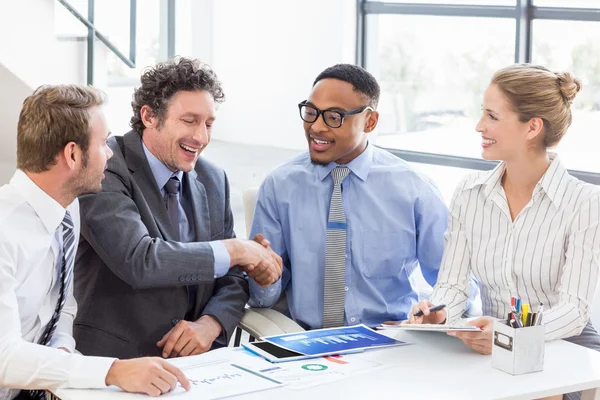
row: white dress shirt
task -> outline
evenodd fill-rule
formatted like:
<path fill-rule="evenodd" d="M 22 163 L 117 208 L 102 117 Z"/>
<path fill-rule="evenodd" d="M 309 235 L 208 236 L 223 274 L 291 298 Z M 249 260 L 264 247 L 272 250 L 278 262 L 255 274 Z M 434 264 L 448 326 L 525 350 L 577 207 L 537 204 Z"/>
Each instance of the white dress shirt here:
<path fill-rule="evenodd" d="M 60 387 L 91 388 L 105 387 L 105 377 L 114 360 L 109 358 L 89 357 L 68 353 L 57 348 L 63 347 L 74 353 L 75 342 L 72 336 L 72 325 L 77 308 L 73 293 L 72 282 L 68 289 L 67 300 L 62 310 L 57 327 L 47 347 L 37 344 L 51 318 L 58 302 L 60 286 L 60 271 L 62 259 L 62 223 L 66 210 L 42 190 L 22 171 L 17 170 L 10 183 L 0 188 L 0 320 L 2 324 L 0 331 L 0 399 L 13 399 L 19 392 L 8 388 L 38 389 Z M 79 205 L 76 199 L 68 208 L 73 221 L 75 238 L 79 238 Z"/>
<path fill-rule="evenodd" d="M 469 272 L 473 272 L 480 284 L 484 315 L 506 319 L 510 310 L 511 295 L 522 299 L 522 304 L 527 303 L 536 311 L 540 302 L 544 303 L 544 322 L 547 341 L 579 335 L 588 321 L 598 279 L 600 252 L 600 189 L 570 176 L 555 154 L 550 154 L 551 164 L 534 189 L 531 201 L 526 205 L 513 222 L 501 180 L 506 166 L 501 162 L 492 172 L 481 172 L 470 176 L 457 187 L 451 204 L 448 229 L 445 235 L 445 249 L 438 280 L 431 297 L 433 304 L 447 304 L 448 323 L 461 316 L 468 295 Z"/>

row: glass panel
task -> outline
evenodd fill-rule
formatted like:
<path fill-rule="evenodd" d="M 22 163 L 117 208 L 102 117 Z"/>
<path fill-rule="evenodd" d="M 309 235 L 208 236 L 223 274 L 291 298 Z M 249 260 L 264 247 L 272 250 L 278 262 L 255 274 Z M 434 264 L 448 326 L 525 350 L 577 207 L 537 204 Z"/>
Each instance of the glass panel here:
<path fill-rule="evenodd" d="M 367 67 L 380 81 L 382 92 L 379 108 L 381 114 L 375 143 L 383 147 L 474 157 L 481 157 L 480 139 L 474 128 L 479 117 L 483 93 L 494 71 L 514 62 L 514 49 L 515 21 L 511 19 L 389 15 L 371 16 L 366 26 L 371 27 L 367 41 Z"/>
<path fill-rule="evenodd" d="M 54 19 L 55 31 L 56 37 L 61 39 L 83 37 L 87 37 L 88 29 L 69 11 L 60 3 L 56 2 L 54 6 L 55 8 Z M 86 19 L 88 18 L 88 0 L 70 0 L 69 4 Z"/>
<path fill-rule="evenodd" d="M 108 38 L 111 43 L 116 46 L 118 50 L 126 56 L 129 56 L 130 38 L 130 0 L 101 0 L 95 2 L 95 26 L 98 31 Z M 138 17 L 138 24 L 143 25 L 146 21 Z M 146 3 L 144 1 L 137 3 Z"/>
<path fill-rule="evenodd" d="M 534 5 L 542 7 L 544 6 L 549 7 L 557 7 L 580 8 L 600 8 L 600 2 L 597 0 L 534 0 Z"/>
<path fill-rule="evenodd" d="M 192 8 L 192 0 L 177 0 L 175 6 L 176 17 L 175 30 L 175 55 L 190 56 L 192 53 L 192 40 L 193 36 L 192 27 L 192 19 L 190 16 L 194 10 Z"/>
<path fill-rule="evenodd" d="M 95 85 L 106 92 L 108 100 L 105 110 L 109 126 L 114 135 L 121 135 L 130 130 L 129 122 L 132 115 L 131 102 L 134 88 L 138 86 L 142 70 L 149 66 L 153 66 L 159 58 L 159 28 L 160 0 L 146 0 L 137 2 L 137 14 L 136 67 L 132 69 L 125 64 L 100 41 L 96 41 L 96 56 Z M 122 22 L 125 26 L 118 39 L 120 43 L 124 40 L 129 41 L 129 13 Z M 129 56 L 128 46 L 118 47 L 125 56 Z M 129 6 L 129 1 L 122 1 L 123 5 Z"/>
<path fill-rule="evenodd" d="M 385 2 L 394 3 L 400 3 L 423 4 L 432 4 L 455 5 L 497 5 L 512 6 L 516 4 L 516 0 L 388 0 Z M 370 1 L 382 1 L 380 0 L 367 0 Z M 545 0 L 548 1 L 553 1 L 551 0 Z"/>
<path fill-rule="evenodd" d="M 600 32 L 600 22 L 534 20 L 533 25 L 533 42 L 532 62 L 543 65 L 555 71 L 568 71 L 572 73 L 583 82 L 583 89 L 578 94 L 573 105 L 573 122 L 569 130 L 557 149 L 568 168 L 596 172 L 600 172 L 600 164 L 598 160 L 598 149 L 600 145 L 600 136 L 597 132 L 597 128 L 600 124 L 600 57 L 600 42 L 598 42 L 598 32 Z"/>

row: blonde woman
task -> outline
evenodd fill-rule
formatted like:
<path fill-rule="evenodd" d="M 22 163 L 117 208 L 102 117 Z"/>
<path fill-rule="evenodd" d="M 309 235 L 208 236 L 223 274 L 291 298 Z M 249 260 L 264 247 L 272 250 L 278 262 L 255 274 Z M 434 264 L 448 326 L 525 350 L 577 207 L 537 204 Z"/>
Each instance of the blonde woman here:
<path fill-rule="evenodd" d="M 495 318 L 507 318 L 513 296 L 535 307 L 543 302 L 546 340 L 564 339 L 600 351 L 600 338 L 589 321 L 591 309 L 598 279 L 600 251 L 600 189 L 571 176 L 556 154 L 548 150 L 557 145 L 567 131 L 572 119 L 570 107 L 582 84 L 568 72 L 554 73 L 543 67 L 530 65 L 514 65 L 497 71 L 485 93 L 481 118 L 475 128 L 482 136 L 483 159 L 502 161 L 494 170 L 471 175 L 458 185 L 451 203 L 448 229 L 445 235 L 445 250 L 438 278 L 429 302 L 420 302 L 412 311 L 423 310 L 423 316 L 409 319 L 410 323 L 438 323 L 451 322 L 462 315 L 468 296 L 469 278 L 471 271 L 479 281 L 484 316 L 471 322 L 484 332 L 463 332 L 456 334 L 466 345 L 483 354 L 490 354 L 492 345 L 492 325 Z M 429 313 L 428 307 L 435 304 L 446 304 L 445 310 Z"/>

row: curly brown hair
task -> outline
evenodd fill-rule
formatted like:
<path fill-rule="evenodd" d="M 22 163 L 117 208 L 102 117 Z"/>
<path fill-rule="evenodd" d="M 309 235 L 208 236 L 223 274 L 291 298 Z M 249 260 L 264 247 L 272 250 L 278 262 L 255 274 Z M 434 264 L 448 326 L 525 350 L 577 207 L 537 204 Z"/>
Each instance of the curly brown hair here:
<path fill-rule="evenodd" d="M 155 67 L 148 67 L 141 76 L 141 86 L 135 90 L 132 103 L 133 115 L 130 122 L 131 127 L 142 136 L 145 127 L 141 119 L 140 109 L 147 104 L 158 119 L 159 127 L 163 126 L 165 114 L 172 96 L 179 91 L 207 91 L 213 96 L 215 103 L 222 103 L 225 99 L 221 84 L 213 70 L 207 65 L 197 60 L 183 57 L 178 57 L 164 62 L 157 63 Z"/>

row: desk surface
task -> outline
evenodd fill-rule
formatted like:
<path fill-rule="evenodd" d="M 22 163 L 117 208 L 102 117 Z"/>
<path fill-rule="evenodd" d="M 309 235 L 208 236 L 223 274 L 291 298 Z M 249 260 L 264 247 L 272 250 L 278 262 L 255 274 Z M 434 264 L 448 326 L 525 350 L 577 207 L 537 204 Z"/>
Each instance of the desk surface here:
<path fill-rule="evenodd" d="M 546 343 L 544 371 L 517 376 L 507 374 L 491 367 L 491 356 L 482 356 L 465 347 L 460 340 L 439 332 L 425 332 L 385 331 L 387 335 L 416 344 L 412 345 L 361 352 L 361 358 L 374 360 L 394 366 L 371 373 L 365 373 L 346 379 L 302 390 L 292 390 L 286 387 L 244 395 L 235 398 L 263 400 L 278 397 L 287 400 L 332 397 L 351 399 L 369 399 L 378 396 L 396 395 L 400 398 L 455 399 L 531 399 L 575 391 L 592 389 L 587 393 L 590 399 L 600 399 L 600 390 L 593 390 L 600 387 L 600 353 L 563 341 Z M 63 400 L 90 400 L 112 398 L 116 400 L 140 398 L 136 395 L 95 390 L 83 390 L 61 389 L 54 392 Z M 207 361 L 225 357 L 230 348 L 197 356 Z"/>

